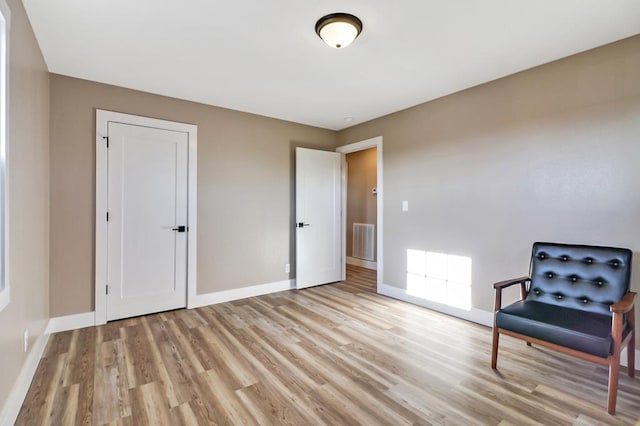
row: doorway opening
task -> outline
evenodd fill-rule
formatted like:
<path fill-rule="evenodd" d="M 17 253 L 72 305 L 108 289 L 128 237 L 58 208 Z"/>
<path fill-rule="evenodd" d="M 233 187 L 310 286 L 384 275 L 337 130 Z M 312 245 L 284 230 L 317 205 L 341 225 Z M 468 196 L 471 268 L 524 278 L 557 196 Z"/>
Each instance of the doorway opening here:
<path fill-rule="evenodd" d="M 343 253 L 343 279 L 346 278 L 346 263 L 377 270 L 377 289 L 378 293 L 383 277 L 383 210 L 382 147 L 383 140 L 382 136 L 339 147 L 335 150 L 344 155 L 342 186 L 343 205 L 345 213 L 342 217 Z"/>
<path fill-rule="evenodd" d="M 346 204 L 344 208 L 346 215 L 346 263 L 370 269 L 377 270 L 375 245 L 377 230 L 377 208 L 376 204 L 377 192 L 377 147 L 350 153 L 345 155 Z"/>

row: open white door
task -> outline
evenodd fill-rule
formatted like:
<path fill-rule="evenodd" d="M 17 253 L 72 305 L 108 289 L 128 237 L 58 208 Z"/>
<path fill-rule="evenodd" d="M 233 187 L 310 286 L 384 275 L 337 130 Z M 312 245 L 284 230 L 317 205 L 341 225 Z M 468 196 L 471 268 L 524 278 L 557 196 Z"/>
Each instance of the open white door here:
<path fill-rule="evenodd" d="M 341 172 L 342 154 L 338 153 L 296 147 L 296 285 L 298 289 L 342 280 L 342 236 L 341 215 L 342 207 L 341 184 Z"/>
<path fill-rule="evenodd" d="M 183 132 L 126 124 L 110 122 L 108 126 L 108 269 L 107 320 L 115 319 L 162 311 L 186 306 L 187 256 L 187 221 L 188 135 Z"/>

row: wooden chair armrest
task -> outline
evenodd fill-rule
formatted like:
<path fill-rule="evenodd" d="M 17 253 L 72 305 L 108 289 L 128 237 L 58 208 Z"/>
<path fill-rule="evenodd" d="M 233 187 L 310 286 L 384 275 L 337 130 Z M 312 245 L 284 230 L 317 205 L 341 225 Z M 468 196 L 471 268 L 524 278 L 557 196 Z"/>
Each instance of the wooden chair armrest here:
<path fill-rule="evenodd" d="M 508 287 L 512 285 L 525 283 L 530 280 L 530 278 L 526 276 L 524 277 L 516 278 L 498 282 L 493 284 L 493 288 L 496 289 L 500 289 Z"/>
<path fill-rule="evenodd" d="M 499 282 L 493 284 L 494 289 L 496 290 L 494 306 L 494 311 L 497 312 L 501 307 L 501 301 L 502 289 L 516 284 L 520 284 L 521 288 L 521 299 L 524 299 L 526 296 L 526 283 L 531 279 L 525 276 L 519 278 L 507 280 Z"/>
<path fill-rule="evenodd" d="M 624 296 L 620 301 L 615 303 L 610 306 L 610 311 L 614 313 L 626 313 L 630 311 L 634 306 L 634 299 L 637 293 L 633 292 L 627 292 Z"/>

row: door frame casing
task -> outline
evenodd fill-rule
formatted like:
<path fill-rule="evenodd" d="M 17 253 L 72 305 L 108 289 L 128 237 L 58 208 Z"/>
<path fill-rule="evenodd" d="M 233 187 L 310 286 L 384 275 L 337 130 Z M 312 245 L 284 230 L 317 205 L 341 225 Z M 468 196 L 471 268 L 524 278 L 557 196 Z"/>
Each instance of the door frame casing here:
<path fill-rule="evenodd" d="M 364 150 L 376 147 L 377 191 L 376 207 L 377 213 L 377 254 L 376 258 L 377 270 L 377 292 L 380 293 L 380 287 L 383 282 L 383 198 L 384 194 L 383 187 L 383 136 L 378 136 L 366 140 L 337 147 L 335 151 L 343 154 L 342 181 L 342 203 L 343 207 L 342 222 L 342 244 L 343 280 L 346 280 L 346 214 L 347 198 L 345 156 L 350 153 Z"/>
<path fill-rule="evenodd" d="M 95 299 L 95 325 L 107 323 L 107 302 L 106 289 L 108 273 L 108 239 L 106 214 L 108 210 L 108 150 L 105 138 L 108 134 L 108 123 L 112 122 L 161 129 L 186 133 L 188 138 L 187 216 L 189 231 L 187 237 L 187 309 L 195 304 L 197 282 L 197 132 L 196 125 L 96 109 L 96 200 L 95 223 L 95 279 L 94 283 Z"/>

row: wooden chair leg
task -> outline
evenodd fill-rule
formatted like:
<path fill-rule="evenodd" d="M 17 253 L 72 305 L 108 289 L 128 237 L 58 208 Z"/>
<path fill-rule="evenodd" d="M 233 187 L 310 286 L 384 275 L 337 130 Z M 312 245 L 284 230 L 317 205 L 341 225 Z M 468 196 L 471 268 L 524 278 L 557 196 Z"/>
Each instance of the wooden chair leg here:
<path fill-rule="evenodd" d="M 636 330 L 635 323 L 635 307 L 632 307 L 625 317 L 627 317 L 627 321 L 631 329 L 631 337 L 628 343 L 627 348 L 627 367 L 627 372 L 630 377 L 635 377 L 635 334 Z"/>
<path fill-rule="evenodd" d="M 491 360 L 491 368 L 496 370 L 497 366 L 498 347 L 499 339 L 499 334 L 496 319 L 498 312 L 501 308 L 501 298 L 502 292 L 501 288 L 496 288 L 494 306 L 493 329 L 492 355 Z"/>
<path fill-rule="evenodd" d="M 493 331 L 492 356 L 491 359 L 491 368 L 496 370 L 497 366 L 498 347 L 499 339 L 499 333 L 497 328 L 494 324 Z"/>
<path fill-rule="evenodd" d="M 615 414 L 618 385 L 619 374 L 620 356 L 619 352 L 614 355 L 610 361 L 609 370 L 608 397 L 608 402 L 607 409 L 608 413 L 612 415 Z"/>
<path fill-rule="evenodd" d="M 632 335 L 628 343 L 627 348 L 627 368 L 628 374 L 631 378 L 635 378 L 635 333 L 632 332 Z"/>
<path fill-rule="evenodd" d="M 621 346 L 622 334 L 622 314 L 614 312 L 612 319 L 612 329 L 613 351 L 611 356 L 609 359 L 609 372 L 608 397 L 607 412 L 612 415 L 615 414 L 619 375 Z"/>

